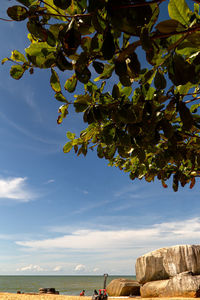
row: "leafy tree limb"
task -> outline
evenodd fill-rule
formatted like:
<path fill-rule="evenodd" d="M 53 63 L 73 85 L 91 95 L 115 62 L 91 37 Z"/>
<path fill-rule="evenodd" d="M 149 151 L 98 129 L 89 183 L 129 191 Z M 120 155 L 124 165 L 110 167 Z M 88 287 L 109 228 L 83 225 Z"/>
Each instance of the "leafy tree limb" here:
<path fill-rule="evenodd" d="M 139 178 L 151 182 L 156 178 L 161 181 L 163 188 L 167 187 L 166 181 L 172 178 L 174 191 L 178 190 L 179 185 L 184 186 L 188 183 L 191 189 L 195 184 L 195 178 L 200 176 L 200 116 L 199 112 L 200 57 L 200 26 L 199 1 L 194 0 L 194 11 L 190 10 L 185 0 L 154 0 L 148 1 L 111 0 L 16 0 L 21 4 L 10 7 L 7 12 L 12 21 L 20 21 L 27 20 L 30 44 L 25 50 L 25 55 L 14 49 L 10 58 L 2 59 L 3 64 L 9 60 L 14 63 L 9 74 L 15 79 L 20 79 L 27 70 L 33 75 L 35 68 L 50 69 L 50 85 L 55 94 L 55 98 L 63 104 L 59 107 L 58 125 L 69 115 L 68 107 L 73 104 L 76 113 L 81 113 L 86 127 L 78 134 L 67 132 L 68 141 L 63 149 L 66 154 L 73 149 L 76 155 L 87 155 L 88 150 L 96 150 L 98 157 L 108 160 L 110 166 L 116 166 L 121 170 L 128 173 L 131 179 Z M 169 19 L 158 22 L 161 3 L 168 1 Z M 78 84 L 83 84 L 83 93 L 74 97 L 74 101 L 67 101 L 68 95 L 76 91 Z M 109 92 L 106 88 L 106 84 L 113 75 L 116 82 Z M 60 72 L 65 72 L 68 77 L 63 87 L 59 81 Z M 73 71 L 73 75 L 68 76 L 68 71 Z M 96 78 L 92 80 L 92 74 L 96 74 Z M 146 60 L 141 56 L 142 50 Z"/>

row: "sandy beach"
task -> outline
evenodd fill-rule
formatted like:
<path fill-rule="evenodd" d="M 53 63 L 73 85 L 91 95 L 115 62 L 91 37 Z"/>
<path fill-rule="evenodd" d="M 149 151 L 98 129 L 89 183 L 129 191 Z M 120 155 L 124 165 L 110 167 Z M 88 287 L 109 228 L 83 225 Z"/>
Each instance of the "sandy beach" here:
<path fill-rule="evenodd" d="M 78 296 L 60 295 L 40 294 L 18 294 L 4 293 L 0 293 L 0 300 L 91 300 L 92 297 L 86 296 L 82 297 Z M 168 299 L 175 300 L 181 300 L 179 299 L 188 300 L 194 300 L 194 298 L 189 298 L 177 297 L 171 298 L 173 297 L 167 298 L 150 298 L 132 297 L 108 297 L 108 300 L 114 300 L 118 299 L 123 300 L 131 299 L 136 300 L 134 299 L 145 300 L 160 300 L 158 299 L 165 300 L 170 300 Z"/>

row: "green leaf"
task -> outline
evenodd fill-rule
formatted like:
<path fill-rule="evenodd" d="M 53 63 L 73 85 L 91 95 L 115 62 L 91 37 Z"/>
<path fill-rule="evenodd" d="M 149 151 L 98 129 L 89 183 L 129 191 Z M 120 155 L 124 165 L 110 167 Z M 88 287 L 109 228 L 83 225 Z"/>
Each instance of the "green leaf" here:
<path fill-rule="evenodd" d="M 82 112 L 86 110 L 90 104 L 91 102 L 91 97 L 87 94 L 85 95 L 79 95 L 74 102 L 74 105 L 76 112 Z"/>
<path fill-rule="evenodd" d="M 5 58 L 4 59 L 3 58 L 1 62 L 2 66 L 7 60 L 8 62 L 9 58 Z"/>
<path fill-rule="evenodd" d="M 186 36 L 186 37 L 178 46 L 176 50 L 176 52 L 180 53 L 180 54 L 185 56 L 188 57 L 192 56 L 195 57 L 194 53 L 195 54 L 197 54 L 199 53 L 200 41 L 200 35 L 198 32 L 194 32 L 190 34 Z M 197 22 L 199 22 L 198 19 Z M 198 63 L 199 65 L 199 62 Z"/>
<path fill-rule="evenodd" d="M 99 158 L 103 158 L 104 156 L 104 151 L 102 146 L 100 145 L 102 144 L 98 145 L 97 150 L 97 154 Z"/>
<path fill-rule="evenodd" d="M 177 174 L 174 174 L 173 179 L 173 189 L 175 193 L 176 191 L 177 193 L 179 184 L 178 175 Z"/>
<path fill-rule="evenodd" d="M 107 79 L 111 77 L 113 72 L 115 68 L 115 67 L 114 65 L 106 64 L 104 66 L 104 70 L 102 74 L 98 77 L 94 79 L 95 82 L 100 80 L 103 79 Z"/>
<path fill-rule="evenodd" d="M 86 52 L 90 52 L 91 47 L 91 43 L 92 39 L 91 37 L 85 37 L 81 39 L 81 45 L 82 49 Z"/>
<path fill-rule="evenodd" d="M 77 69 L 75 69 L 76 76 L 79 81 L 85 84 L 87 84 L 91 77 L 91 73 L 89 69 L 86 67 L 84 69 L 80 71 Z"/>
<path fill-rule="evenodd" d="M 104 70 L 104 64 L 100 62 L 96 61 L 92 61 L 94 62 L 92 64 L 95 70 L 98 74 L 102 74 Z"/>
<path fill-rule="evenodd" d="M 58 68 L 62 71 L 68 70 L 72 70 L 73 68 L 73 67 L 72 63 L 68 61 L 62 52 L 58 52 L 56 58 L 56 64 Z"/>
<path fill-rule="evenodd" d="M 147 53 L 152 47 L 152 39 L 151 41 L 149 31 L 147 27 L 143 27 L 141 31 L 140 38 L 142 47 Z"/>
<path fill-rule="evenodd" d="M 13 52 L 12 50 L 11 59 L 18 62 L 25 62 L 23 63 L 27 62 L 27 61 L 23 54 L 16 50 L 14 50 Z"/>
<path fill-rule="evenodd" d="M 127 86 L 125 87 L 131 86 L 132 82 L 131 83 L 130 76 L 127 74 L 123 74 L 125 75 L 119 76 L 119 79 L 123 86 Z"/>
<path fill-rule="evenodd" d="M 63 148 L 63 152 L 66 153 L 70 152 L 70 151 L 72 148 L 73 147 L 72 142 L 68 142 L 68 144 L 67 142 Z"/>
<path fill-rule="evenodd" d="M 69 26 L 64 26 L 63 30 L 61 30 L 59 34 L 59 38 L 62 44 L 64 52 L 65 52 L 67 56 L 75 54 L 76 51 L 81 42 L 81 35 L 74 20 L 73 20 L 67 25 Z"/>
<path fill-rule="evenodd" d="M 69 130 L 66 135 L 68 139 L 73 140 L 75 137 L 76 136 L 75 133 L 71 133 Z"/>
<path fill-rule="evenodd" d="M 175 56 L 171 57 L 167 66 L 168 68 L 168 73 L 169 77 L 175 85 L 184 85 L 188 83 L 189 82 L 194 82 L 196 78 L 195 69 L 194 65 L 189 63 L 180 55 L 173 55 Z"/>
<path fill-rule="evenodd" d="M 101 51 L 102 51 L 104 59 L 108 60 L 112 59 L 113 56 L 115 52 L 115 45 L 113 36 L 110 31 L 109 29 L 105 32 L 104 39 Z"/>
<path fill-rule="evenodd" d="M 84 17 L 79 19 L 78 26 L 79 24 L 79 30 L 82 35 L 89 35 L 95 31 L 95 30 L 92 24 L 92 16 L 87 16 L 85 15 Z"/>
<path fill-rule="evenodd" d="M 200 9 L 199 4 L 195 3 L 194 3 L 194 11 L 198 16 L 199 12 L 199 7 Z"/>
<path fill-rule="evenodd" d="M 122 86 L 120 83 L 118 84 L 121 96 L 124 96 L 129 97 L 131 95 L 132 91 L 132 87 L 122 87 Z"/>
<path fill-rule="evenodd" d="M 16 6 L 18 5 L 10 7 L 7 9 L 7 13 L 10 18 L 16 21 L 20 21 L 25 20 L 28 16 L 28 12 L 26 8 L 21 6 Z"/>
<path fill-rule="evenodd" d="M 71 4 L 72 2 L 72 0 L 53 0 L 54 5 L 63 10 L 67 9 Z"/>
<path fill-rule="evenodd" d="M 65 102 L 68 103 L 68 101 L 67 100 L 61 92 L 57 92 L 54 96 L 56 99 L 57 100 L 61 102 Z"/>
<path fill-rule="evenodd" d="M 32 43 L 29 47 L 25 49 L 28 59 L 32 62 L 34 66 L 36 66 L 40 68 L 49 68 L 55 63 L 56 59 L 55 54 L 56 48 L 54 47 L 49 46 L 46 42 L 40 42 L 38 43 Z"/>
<path fill-rule="evenodd" d="M 156 89 L 160 90 L 161 89 L 165 89 L 166 85 L 166 80 L 163 74 L 158 70 L 157 70 L 154 80 L 154 84 L 156 88 Z"/>
<path fill-rule="evenodd" d="M 58 124 L 61 124 L 64 118 L 66 118 L 66 117 L 68 113 L 68 108 L 69 104 L 65 105 L 60 106 L 58 112 L 61 113 L 58 118 L 57 121 Z"/>
<path fill-rule="evenodd" d="M 44 4 L 44 7 L 46 7 L 47 13 L 51 14 L 52 17 L 60 20 L 65 21 L 67 20 L 67 17 L 65 17 L 66 13 L 65 10 L 63 10 L 54 5 L 54 1 L 52 0 L 48 0 L 48 2 Z"/>
<path fill-rule="evenodd" d="M 173 19 L 178 21 L 185 26 L 188 27 L 190 22 L 190 18 L 189 16 L 191 11 L 190 10 L 185 0 L 170 0 L 168 6 L 169 17 L 170 15 L 171 19 Z"/>
<path fill-rule="evenodd" d="M 35 0 L 16 0 L 19 2 L 24 5 L 28 7 L 32 5 L 33 4 L 35 3 L 33 2 L 39 2 Z"/>
<path fill-rule="evenodd" d="M 73 93 L 75 91 L 77 83 L 77 79 L 75 74 L 73 75 L 66 81 L 64 86 L 65 90 L 66 90 L 70 93 Z"/>
<path fill-rule="evenodd" d="M 157 30 L 162 33 L 170 33 L 178 31 L 181 31 L 185 29 L 185 28 L 179 21 L 172 19 L 170 20 L 166 20 L 159 23 L 156 27 Z"/>
<path fill-rule="evenodd" d="M 51 73 L 50 84 L 53 90 L 58 93 L 59 92 L 61 92 L 61 88 L 60 81 L 58 75 L 54 69 L 51 69 Z"/>
<path fill-rule="evenodd" d="M 125 61 L 116 60 L 115 63 L 115 72 L 118 76 L 122 76 L 127 74 L 127 66 Z"/>
<path fill-rule="evenodd" d="M 189 109 L 183 101 L 181 101 L 178 106 L 181 120 L 183 124 L 183 126 L 185 129 L 186 130 L 190 130 L 194 123 L 194 121 L 191 113 Z"/>
<path fill-rule="evenodd" d="M 23 75 L 25 71 L 25 67 L 24 69 L 21 65 L 13 65 L 10 70 L 10 74 L 12 77 L 13 78 L 17 80 L 19 80 Z"/>
<path fill-rule="evenodd" d="M 112 96 L 114 99 L 118 99 L 120 96 L 120 91 L 118 85 L 114 84 L 112 91 Z"/>
<path fill-rule="evenodd" d="M 138 77 L 138 76 L 140 72 L 141 67 L 140 62 L 138 59 L 137 55 L 134 51 L 128 58 L 128 64 L 127 62 L 128 70 L 129 74 L 131 78 L 133 78 Z"/>

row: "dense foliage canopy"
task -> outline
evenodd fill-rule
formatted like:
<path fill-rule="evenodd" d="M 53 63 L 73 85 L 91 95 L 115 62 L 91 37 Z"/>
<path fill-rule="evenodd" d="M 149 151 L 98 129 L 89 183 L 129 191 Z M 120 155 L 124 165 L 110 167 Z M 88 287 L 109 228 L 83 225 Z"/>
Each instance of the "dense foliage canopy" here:
<path fill-rule="evenodd" d="M 2 64 L 9 60 L 14 62 L 9 73 L 15 79 L 20 79 L 26 70 L 33 74 L 35 68 L 46 68 L 51 69 L 50 84 L 55 93 L 55 98 L 63 104 L 59 109 L 58 125 L 67 116 L 69 105 L 73 105 L 77 113 L 82 113 L 86 127 L 78 136 L 68 131 L 67 136 L 69 140 L 64 147 L 65 154 L 73 148 L 77 155 L 86 155 L 89 149 L 96 149 L 98 157 L 107 159 L 109 164 L 129 173 L 131 179 L 142 178 L 149 182 L 153 181 L 155 177 L 162 181 L 163 186 L 167 187 L 166 182 L 172 175 L 173 179 L 173 189 L 177 192 L 179 183 L 183 186 L 190 182 L 190 188 L 194 187 L 196 177 L 200 176 L 200 116 L 199 111 L 200 87 L 200 24 L 199 5 L 197 0 L 189 1 L 195 4 L 192 12 L 185 0 L 115 0 L 17 0 L 20 4 L 8 8 L 7 13 L 12 20 L 19 21 L 27 20 L 28 36 L 30 43 L 29 47 L 25 49 L 25 55 L 16 50 L 13 51 L 11 57 L 3 59 Z M 160 6 L 161 2 L 168 2 L 169 20 L 160 20 Z M 73 93 L 76 89 L 78 81 L 83 84 L 83 93 L 75 96 L 73 102 L 67 93 Z M 60 71 L 68 73 L 73 72 L 62 87 L 59 79 Z M 110 93 L 106 85 L 109 80 L 109 86 L 113 83 Z"/>

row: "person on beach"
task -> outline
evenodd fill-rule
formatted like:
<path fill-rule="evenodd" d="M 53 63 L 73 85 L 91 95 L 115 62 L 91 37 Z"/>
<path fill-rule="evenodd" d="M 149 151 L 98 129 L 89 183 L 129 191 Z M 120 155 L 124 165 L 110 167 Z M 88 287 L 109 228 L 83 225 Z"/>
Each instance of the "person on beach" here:
<path fill-rule="evenodd" d="M 85 290 L 83 290 L 80 294 L 80 296 L 84 296 L 85 294 Z"/>
<path fill-rule="evenodd" d="M 98 295 L 98 293 L 96 289 L 94 291 L 94 295 Z"/>

